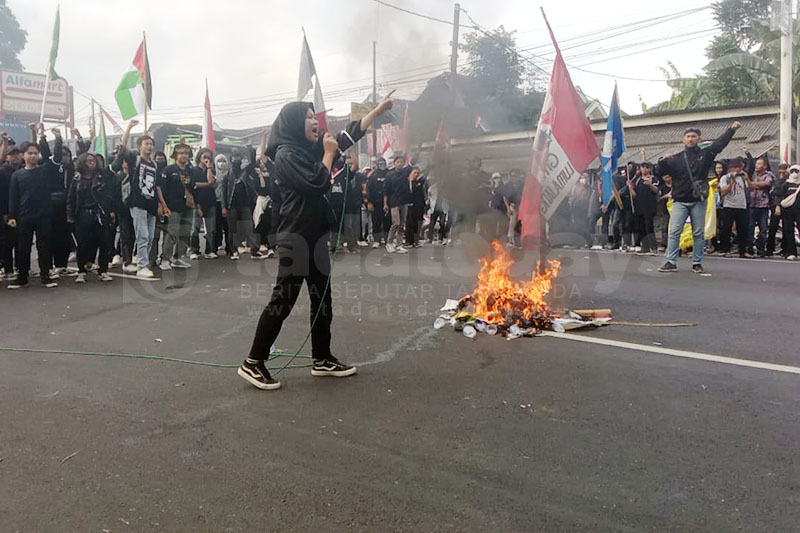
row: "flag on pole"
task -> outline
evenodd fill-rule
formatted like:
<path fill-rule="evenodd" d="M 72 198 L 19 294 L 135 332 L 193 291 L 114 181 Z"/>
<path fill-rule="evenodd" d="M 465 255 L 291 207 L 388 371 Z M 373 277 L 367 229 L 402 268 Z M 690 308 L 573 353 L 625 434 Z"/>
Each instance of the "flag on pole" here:
<path fill-rule="evenodd" d="M 310 89 L 314 88 L 314 106 L 321 131 L 327 131 L 326 111 L 321 88 L 311 52 L 307 40 L 305 33 L 303 33 L 303 39 L 300 62 L 298 85 L 297 101 L 302 101 L 306 96 Z"/>
<path fill-rule="evenodd" d="M 552 74 L 533 142 L 531 163 L 528 170 L 522 196 L 519 217 L 522 223 L 522 241 L 528 243 L 540 239 L 542 218 L 549 220 L 590 163 L 601 153 L 584 111 L 584 107 L 575 90 L 555 38 L 545 16 L 545 21 L 556 51 Z"/>
<path fill-rule="evenodd" d="M 108 155 L 108 151 L 106 133 L 104 123 L 104 112 L 102 106 L 100 106 L 99 121 L 99 130 L 95 139 L 95 143 L 93 153 L 103 156 L 107 163 Z"/>
<path fill-rule="evenodd" d="M 128 120 L 143 112 L 146 105 L 148 109 L 152 109 L 152 89 L 149 65 L 144 39 L 138 48 L 129 70 L 123 76 L 115 92 L 115 97 L 123 120 Z"/>
<path fill-rule="evenodd" d="M 49 66 L 48 64 L 50 79 L 53 80 L 57 79 L 58 75 L 54 68 L 58 53 L 60 33 L 60 6 L 58 6 L 53 29 L 53 36 L 49 59 Z"/>
<path fill-rule="evenodd" d="M 102 107 L 100 107 L 102 113 L 112 126 L 115 134 L 119 134 L 123 133 L 123 129 L 119 125 L 107 111 Z"/>
<path fill-rule="evenodd" d="M 216 152 L 214 132 L 208 88 L 207 81 L 206 79 L 206 90 L 204 106 L 204 119 L 202 129 L 202 146 L 209 149 L 213 152 Z"/>
<path fill-rule="evenodd" d="M 617 88 L 615 83 L 615 85 L 608 117 L 607 128 L 605 135 L 602 153 L 601 174 L 602 172 L 603 203 L 608 204 L 613 193 L 613 175 L 618 166 L 618 159 L 626 150 L 621 114 L 619 109 Z"/>

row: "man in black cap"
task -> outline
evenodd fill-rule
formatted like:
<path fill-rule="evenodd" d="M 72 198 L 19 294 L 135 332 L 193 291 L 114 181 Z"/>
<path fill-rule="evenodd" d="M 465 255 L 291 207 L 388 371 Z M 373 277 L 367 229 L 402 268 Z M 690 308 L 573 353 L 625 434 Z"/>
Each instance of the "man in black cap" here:
<path fill-rule="evenodd" d="M 709 171 L 716 157 L 728 144 L 741 123 L 736 120 L 727 131 L 708 147 L 700 148 L 701 131 L 693 127 L 686 129 L 683 136 L 684 150 L 659 160 L 654 173 L 659 178 L 668 175 L 672 177 L 672 189 L 673 207 L 670 219 L 666 263 L 659 268 L 659 272 L 676 272 L 680 235 L 687 218 L 691 217 L 693 240 L 693 261 L 692 270 L 696 273 L 704 273 L 702 263 L 704 248 L 704 232 L 706 205 L 709 187 L 708 182 Z"/>

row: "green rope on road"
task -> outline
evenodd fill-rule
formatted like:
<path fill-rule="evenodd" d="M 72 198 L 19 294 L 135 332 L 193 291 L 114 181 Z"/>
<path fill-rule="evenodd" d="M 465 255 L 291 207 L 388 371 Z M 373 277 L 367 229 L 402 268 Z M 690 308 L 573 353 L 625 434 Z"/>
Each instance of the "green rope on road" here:
<path fill-rule="evenodd" d="M 142 354 L 102 352 L 67 350 L 39 349 L 11 347 L 0 347 L 0 352 L 17 352 L 50 354 L 92 356 L 119 358 L 145 359 L 220 368 L 238 368 L 240 364 L 227 364 L 204 361 L 191 360 L 165 356 Z M 269 359 L 277 359 L 283 357 L 291 357 L 290 361 L 296 358 L 311 358 L 310 355 L 297 353 L 293 354 L 282 351 L 276 351 L 271 354 Z M 281 368 L 307 368 L 311 366 L 310 364 L 305 364 L 301 365 L 285 365 Z"/>

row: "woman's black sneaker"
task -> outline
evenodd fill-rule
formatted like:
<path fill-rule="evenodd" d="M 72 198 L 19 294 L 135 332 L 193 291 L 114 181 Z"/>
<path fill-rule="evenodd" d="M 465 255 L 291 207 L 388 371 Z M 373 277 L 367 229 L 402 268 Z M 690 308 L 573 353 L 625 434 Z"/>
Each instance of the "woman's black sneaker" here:
<path fill-rule="evenodd" d="M 311 372 L 312 376 L 323 376 L 344 377 L 352 375 L 356 373 L 356 367 L 339 362 L 334 356 L 328 356 L 327 358 L 314 361 Z"/>
<path fill-rule="evenodd" d="M 245 360 L 237 371 L 238 375 L 257 388 L 264 390 L 272 390 L 279 389 L 282 384 L 278 381 L 273 379 L 270 374 L 263 361 L 258 361 L 254 363 Z"/>
<path fill-rule="evenodd" d="M 54 288 L 58 287 L 58 281 L 57 281 L 49 276 L 45 276 L 41 277 L 41 283 L 43 287 L 48 288 Z"/>
<path fill-rule="evenodd" d="M 6 287 L 11 290 L 20 289 L 28 286 L 28 277 L 19 276 Z"/>
<path fill-rule="evenodd" d="M 702 265 L 700 264 L 693 264 L 692 266 L 692 270 L 694 273 L 701 274 L 705 273 L 705 271 Z"/>
<path fill-rule="evenodd" d="M 676 272 L 677 270 L 677 265 L 667 261 L 667 262 L 657 270 L 660 272 Z"/>

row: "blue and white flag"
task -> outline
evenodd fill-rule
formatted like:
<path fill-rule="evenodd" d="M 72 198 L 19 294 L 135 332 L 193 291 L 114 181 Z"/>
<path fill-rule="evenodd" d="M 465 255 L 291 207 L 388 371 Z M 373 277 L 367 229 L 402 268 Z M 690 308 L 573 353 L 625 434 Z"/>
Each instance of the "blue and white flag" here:
<path fill-rule="evenodd" d="M 601 171 L 602 175 L 603 197 L 603 203 L 608 204 L 612 195 L 613 182 L 612 177 L 617 168 L 619 157 L 626 151 L 622 121 L 618 101 L 617 88 L 615 83 L 615 87 L 608 116 L 607 129 L 604 140 L 602 155 L 602 164 Z"/>

